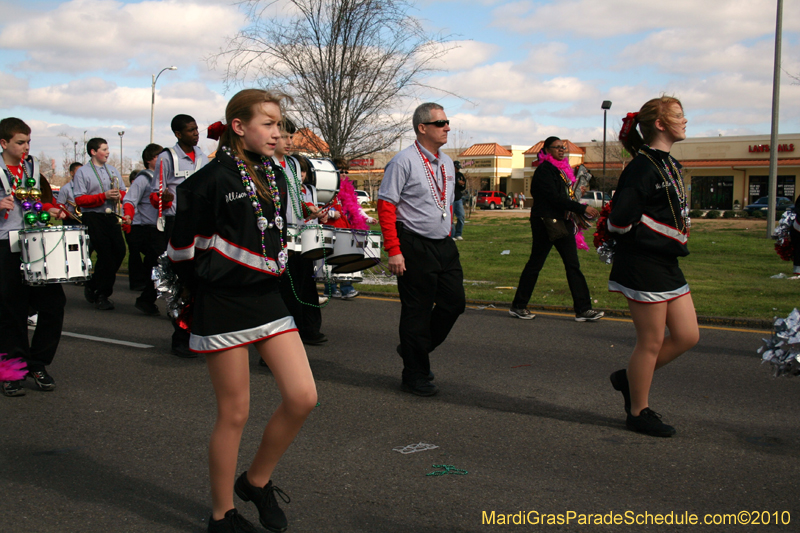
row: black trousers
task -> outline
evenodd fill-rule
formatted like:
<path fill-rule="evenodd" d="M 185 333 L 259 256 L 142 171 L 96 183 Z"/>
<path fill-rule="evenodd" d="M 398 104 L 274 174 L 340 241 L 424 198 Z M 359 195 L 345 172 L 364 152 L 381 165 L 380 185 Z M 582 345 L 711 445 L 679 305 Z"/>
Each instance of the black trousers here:
<path fill-rule="evenodd" d="M 91 243 L 96 253 L 96 261 L 93 276 L 86 284 L 90 289 L 95 291 L 97 295 L 108 297 L 112 295 L 117 273 L 125 257 L 126 251 L 125 242 L 122 235 L 122 231 L 117 218 L 112 214 L 89 212 L 85 212 L 81 218 L 87 227 Z"/>
<path fill-rule="evenodd" d="M 512 304 L 512 308 L 521 309 L 526 307 L 530 300 L 541 270 L 549 253 L 554 246 L 561 257 L 565 267 L 568 284 L 572 295 L 574 311 L 578 314 L 592 308 L 588 286 L 580 268 L 575 239 L 572 233 L 553 242 L 549 240 L 545 227 L 540 217 L 534 217 L 530 220 L 532 233 L 532 248 L 530 257 L 521 274 L 516 294 Z M 571 228 L 571 223 L 567 221 L 567 227 Z"/>
<path fill-rule="evenodd" d="M 302 258 L 299 253 L 293 253 L 288 259 L 286 272 L 281 276 L 280 289 L 281 295 L 286 306 L 295 321 L 301 338 L 313 338 L 319 334 L 322 322 L 321 311 L 319 307 L 319 298 L 315 280 L 313 279 L 314 267 L 313 261 Z"/>
<path fill-rule="evenodd" d="M 129 234 L 129 243 L 134 242 L 140 252 L 145 256 L 141 260 L 140 258 L 142 271 L 142 282 L 146 286 L 140 297 L 141 300 L 148 303 L 155 303 L 158 295 L 153 282 L 151 278 L 152 270 L 157 264 L 158 257 L 166 251 L 167 236 L 165 232 L 159 232 L 155 225 L 133 225 Z M 129 247 L 129 266 L 132 252 Z"/>
<path fill-rule="evenodd" d="M 20 254 L 10 252 L 9 240 L 0 240 L 0 354 L 6 354 L 7 358 L 23 358 L 31 371 L 41 370 L 52 362 L 59 343 L 62 329 L 66 299 L 61 284 L 51 284 L 32 286 L 23 283 Z M 29 343 L 27 320 L 29 307 L 39 313 L 38 322 L 30 344 Z"/>
<path fill-rule="evenodd" d="M 123 235 L 127 244 L 128 252 L 128 266 L 129 288 L 132 289 L 143 285 L 149 281 L 149 275 L 145 273 L 145 269 L 142 257 L 143 252 L 141 242 L 142 236 L 141 232 L 134 231 L 134 228 L 140 226 L 132 226 L 131 231 Z"/>
<path fill-rule="evenodd" d="M 403 229 L 402 225 L 398 224 L 401 252 L 404 258 L 406 270 L 398 279 L 398 288 L 401 301 L 401 315 L 399 327 L 400 351 L 404 364 L 402 375 L 404 381 L 427 377 L 430 371 L 430 361 L 429 354 L 445 340 L 460 314 L 465 310 L 465 296 L 463 284 L 463 273 L 456 244 L 451 238 L 435 240 L 422 237 Z"/>

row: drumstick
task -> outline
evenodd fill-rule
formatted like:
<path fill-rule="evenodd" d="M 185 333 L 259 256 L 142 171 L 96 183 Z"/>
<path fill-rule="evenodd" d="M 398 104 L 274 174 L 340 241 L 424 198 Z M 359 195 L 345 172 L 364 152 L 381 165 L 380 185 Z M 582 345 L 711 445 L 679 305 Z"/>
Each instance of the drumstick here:
<path fill-rule="evenodd" d="M 118 218 L 122 220 L 123 220 L 126 218 L 120 215 L 110 208 L 106 208 L 105 211 L 106 214 L 112 214 Z"/>

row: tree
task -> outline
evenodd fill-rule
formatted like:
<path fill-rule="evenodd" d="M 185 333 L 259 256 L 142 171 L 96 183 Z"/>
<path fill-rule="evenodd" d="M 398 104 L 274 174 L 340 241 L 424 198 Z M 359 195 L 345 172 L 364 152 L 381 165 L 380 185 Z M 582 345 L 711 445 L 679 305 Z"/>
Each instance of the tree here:
<path fill-rule="evenodd" d="M 631 154 L 627 151 L 619 140 L 616 131 L 610 131 L 610 138 L 606 143 L 606 155 L 607 169 L 605 179 L 600 175 L 602 171 L 598 172 L 594 179 L 596 182 L 593 186 L 598 187 L 608 192 L 614 189 L 621 173 L 624 168 L 632 159 Z M 603 160 L 603 143 L 597 143 L 595 151 L 598 162 Z M 608 168 L 608 164 L 613 162 L 620 165 L 620 169 L 612 169 Z"/>
<path fill-rule="evenodd" d="M 295 100 L 290 112 L 299 124 L 314 129 L 327 144 L 329 157 L 356 158 L 392 147 L 409 128 L 408 113 L 401 111 L 423 86 L 421 78 L 435 69 L 435 61 L 450 49 L 442 36 L 428 36 L 418 20 L 407 13 L 412 6 L 404 0 L 287 0 L 288 7 L 281 17 L 276 16 L 278 3 L 273 0 L 244 0 L 250 25 L 228 41 L 225 50 L 210 58 L 211 64 L 224 63 L 227 85 L 256 82 L 264 88 L 288 93 Z"/>

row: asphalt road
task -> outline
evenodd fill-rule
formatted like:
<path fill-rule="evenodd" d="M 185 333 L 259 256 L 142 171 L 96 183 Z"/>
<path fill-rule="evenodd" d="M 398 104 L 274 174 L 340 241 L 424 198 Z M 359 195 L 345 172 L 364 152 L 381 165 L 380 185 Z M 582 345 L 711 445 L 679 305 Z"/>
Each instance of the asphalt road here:
<path fill-rule="evenodd" d="M 765 333 L 702 328 L 700 345 L 657 374 L 650 405 L 679 430 L 673 439 L 654 439 L 625 430 L 621 396 L 611 389 L 607 375 L 625 365 L 634 341 L 633 325 L 625 319 L 605 319 L 597 323 L 576 323 L 567 315 L 541 314 L 533 321 L 512 320 L 505 310 L 470 309 L 460 318 L 446 343 L 433 355 L 433 368 L 441 393 L 433 398 L 420 398 L 399 391 L 400 360 L 396 354 L 399 302 L 362 296 L 353 301 L 335 301 L 322 311 L 327 345 L 307 348 L 321 401 L 274 473 L 274 482 L 293 498 L 286 508 L 292 532 L 451 532 L 513 529 L 523 531 L 796 531 L 800 523 L 799 380 L 773 379 L 755 352 Z M 0 399 L 0 530 L 20 532 L 203 532 L 210 512 L 206 461 L 207 441 L 216 409 L 203 359 L 183 360 L 168 354 L 171 327 L 165 317 L 145 317 L 132 306 L 136 294 L 121 287 L 128 279 L 119 278 L 115 312 L 94 311 L 82 298 L 81 287 L 67 286 L 67 317 L 58 354 L 50 369 L 59 387 L 51 394 L 28 389 L 26 397 Z M 754 511 L 770 525 L 726 526 L 624 525 L 579 525 L 579 516 L 562 525 L 497 525 L 501 514 L 514 524 L 516 512 L 535 522 L 536 513 L 588 514 L 642 521 L 646 514 L 703 515 Z M 246 468 L 268 417 L 280 401 L 272 377 L 251 354 L 252 411 L 242 444 L 240 464 Z M 436 445 L 436 449 L 410 454 L 397 453 L 393 448 L 421 442 Z M 442 463 L 466 471 L 466 475 L 426 476 Z M 144 347 L 74 337 L 72 333 L 140 344 Z M 256 509 L 239 501 L 242 514 L 257 522 Z"/>

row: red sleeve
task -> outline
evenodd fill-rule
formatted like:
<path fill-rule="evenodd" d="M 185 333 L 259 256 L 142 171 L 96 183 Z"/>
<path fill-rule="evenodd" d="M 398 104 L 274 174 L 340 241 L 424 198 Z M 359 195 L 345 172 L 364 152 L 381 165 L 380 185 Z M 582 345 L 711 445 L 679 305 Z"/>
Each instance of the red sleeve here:
<path fill-rule="evenodd" d="M 159 197 L 159 193 L 154 192 L 150 194 L 149 199 L 151 204 L 154 208 L 158 209 Z M 167 202 L 163 200 L 162 205 L 162 209 L 166 209 L 172 206 L 172 201 Z"/>
<path fill-rule="evenodd" d="M 384 248 L 390 257 L 401 254 L 400 243 L 396 227 L 396 206 L 390 202 L 378 199 L 377 207 L 379 216 L 379 220 L 384 240 Z"/>
<path fill-rule="evenodd" d="M 123 205 L 123 209 L 124 213 L 132 219 L 135 215 L 135 207 L 130 203 L 124 203 Z"/>
<path fill-rule="evenodd" d="M 120 197 L 119 201 L 122 203 L 126 195 L 127 191 L 128 190 L 120 190 Z"/>
<path fill-rule="evenodd" d="M 42 206 L 42 211 L 48 211 L 51 209 L 56 208 L 56 209 L 60 208 L 64 209 L 56 202 L 52 202 L 54 203 L 43 203 Z"/>
<path fill-rule="evenodd" d="M 75 203 L 80 207 L 84 207 L 89 208 L 102 206 L 106 202 L 106 197 L 104 193 L 100 193 L 95 195 L 82 195 L 75 198 Z"/>

